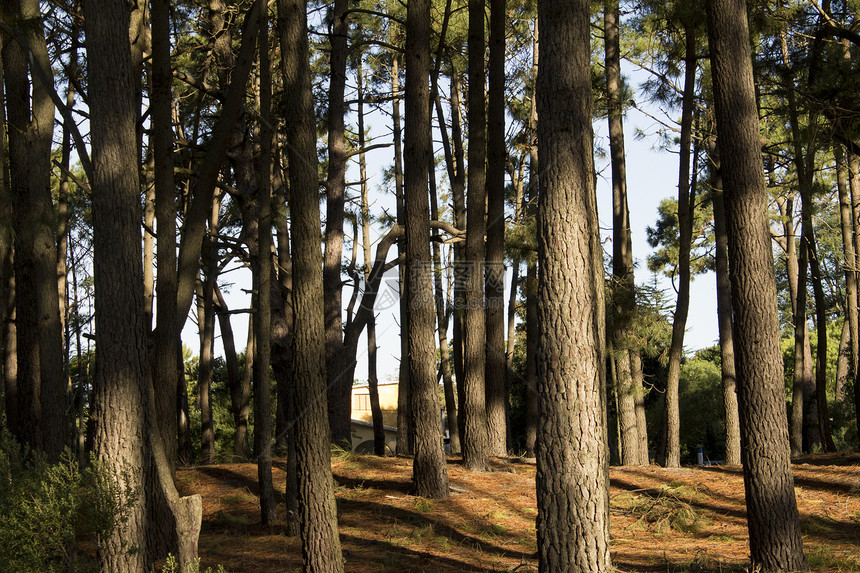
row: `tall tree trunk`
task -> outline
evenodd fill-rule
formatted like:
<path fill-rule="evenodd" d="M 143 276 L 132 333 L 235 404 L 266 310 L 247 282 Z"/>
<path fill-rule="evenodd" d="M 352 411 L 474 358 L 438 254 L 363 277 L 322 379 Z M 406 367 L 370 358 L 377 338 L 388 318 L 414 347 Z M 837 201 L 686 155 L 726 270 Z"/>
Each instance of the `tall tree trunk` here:
<path fill-rule="evenodd" d="M 414 426 L 414 443 L 413 482 L 417 495 L 430 498 L 445 498 L 449 495 L 447 467 L 443 449 L 440 413 L 437 390 L 436 363 L 436 351 L 434 340 L 435 313 L 431 274 L 428 178 L 430 161 L 432 155 L 429 89 L 430 47 L 430 0 L 414 0 L 408 5 L 406 29 L 406 120 L 404 163 L 406 167 L 404 180 L 406 248 L 406 289 L 409 312 L 408 360 L 411 391 L 410 404 Z"/>
<path fill-rule="evenodd" d="M 127 2 L 85 3 L 87 51 L 94 173 L 93 188 L 93 235 L 95 288 L 97 292 L 95 318 L 98 339 L 95 408 L 98 421 L 95 447 L 97 456 L 108 468 L 115 483 L 129 486 L 139 493 L 129 499 L 127 490 L 121 489 L 121 502 L 130 504 L 128 518 L 123 528 L 115 528 L 111 534 L 99 539 L 100 570 L 107 572 L 148 571 L 153 567 L 147 531 L 152 515 L 143 486 L 148 483 L 153 469 L 147 437 L 146 393 L 148 370 L 146 353 L 140 225 L 140 212 L 132 66 L 128 35 L 129 12 Z"/>
<path fill-rule="evenodd" d="M 452 150 L 449 171 L 455 227 L 462 230 L 466 228 L 466 176 L 463 137 L 461 125 L 460 82 L 459 73 L 452 72 L 450 91 L 451 95 L 451 132 Z M 465 335 L 464 331 L 465 309 L 465 281 L 454 278 L 454 302 L 452 335 L 454 372 L 457 383 L 458 417 L 461 451 L 465 440 L 465 371 L 464 358 Z M 466 267 L 466 254 L 465 245 L 461 242 L 454 245 L 454 267 L 460 271 L 460 278 Z"/>
<path fill-rule="evenodd" d="M 486 295 L 486 358 L 485 377 L 488 432 L 488 453 L 497 456 L 507 455 L 506 438 L 506 407 L 505 374 L 504 276 L 505 184 L 504 180 L 506 151 L 505 130 L 505 0 L 490 0 L 488 99 L 487 126 L 487 167 L 486 184 L 487 206 L 485 287 Z"/>
<path fill-rule="evenodd" d="M 156 286 L 156 329 L 152 354 L 153 380 L 156 398 L 156 416 L 167 459 L 175 467 L 177 454 L 178 410 L 176 397 L 180 379 L 185 374 L 177 366 L 177 361 L 181 362 L 181 328 L 173 327 L 179 323 L 177 307 L 176 202 L 176 189 L 174 177 L 172 109 L 172 74 L 170 58 L 170 4 L 168 0 L 151 0 L 152 53 L 151 88 L 152 140 L 154 165 L 155 211 L 157 230 L 157 258 L 158 274 Z"/>
<path fill-rule="evenodd" d="M 260 493 L 261 523 L 264 527 L 273 525 L 276 517 L 274 488 L 272 474 L 272 451 L 271 380 L 270 376 L 272 313 L 271 295 L 272 285 L 272 220 L 271 203 L 272 147 L 273 139 L 271 106 L 272 94 L 272 82 L 269 52 L 268 3 L 262 2 L 260 6 L 259 49 L 260 89 L 260 155 L 257 185 L 258 189 L 257 208 L 258 250 L 256 254 L 256 267 L 254 292 L 256 296 L 257 319 L 254 323 L 257 348 L 254 373 L 254 407 L 255 419 L 254 442 Z"/>
<path fill-rule="evenodd" d="M 849 187 L 851 192 L 852 214 L 852 218 L 855 223 L 854 228 L 854 234 L 855 254 L 854 269 L 860 269 L 860 224 L 857 223 L 860 221 L 860 156 L 853 153 L 848 153 L 848 159 L 850 176 L 849 183 Z M 853 382 L 855 413 L 858 435 L 860 435 L 860 371 L 860 366 L 853 371 Z M 858 299 L 860 299 L 860 292 L 858 292 Z M 860 333 L 857 338 L 860 339 Z"/>
<path fill-rule="evenodd" d="M 245 375 L 240 373 L 229 309 L 216 283 L 215 295 L 217 304 L 215 310 L 219 323 L 227 373 L 227 384 L 231 399 L 231 410 L 233 414 L 235 431 L 233 454 L 237 461 L 244 461 L 248 459 L 250 453 L 248 433 L 248 423 L 250 396 L 250 373 L 252 369 L 252 360 L 250 356 L 254 351 L 253 318 L 249 319 L 246 354 Z"/>
<path fill-rule="evenodd" d="M 200 336 L 200 347 L 198 389 L 198 405 L 201 417 L 201 463 L 206 464 L 215 463 L 215 432 L 212 405 L 212 388 L 214 369 L 215 314 L 214 309 L 215 292 L 218 270 L 218 255 L 215 237 L 218 233 L 221 199 L 222 195 L 218 195 L 213 202 L 209 223 L 209 233 L 202 246 L 201 255 L 205 271 L 199 293 L 198 310 L 198 317 Z"/>
<path fill-rule="evenodd" d="M 540 271 L 538 297 L 538 391 L 540 398 L 537 462 L 537 534 L 540 571 L 606 571 L 610 569 L 608 475 L 604 411 L 603 267 L 593 176 L 592 95 L 591 91 L 589 5 L 585 0 L 556 1 L 538 4 L 541 35 L 540 71 L 537 78 L 538 130 L 541 164 L 540 195 L 538 219 L 538 255 Z"/>
<path fill-rule="evenodd" d="M 461 447 L 458 426 L 458 407 L 451 366 L 450 352 L 448 344 L 447 330 L 449 317 L 445 307 L 445 298 L 443 294 L 441 256 L 441 249 L 438 242 L 432 241 L 432 248 L 434 293 L 440 360 L 439 368 L 442 375 L 447 425 L 451 454 L 460 453 Z M 431 151 L 428 161 L 428 166 L 430 190 L 430 218 L 435 221 L 439 221 L 438 196 L 435 174 L 435 162 Z"/>
<path fill-rule="evenodd" d="M 815 411 L 817 415 L 817 426 L 820 442 L 825 452 L 835 452 L 836 448 L 832 436 L 826 390 L 827 380 L 827 352 L 828 344 L 826 303 L 820 262 L 818 258 L 814 229 L 810 228 L 809 246 L 810 252 L 810 268 L 815 304 L 817 336 L 816 357 L 815 392 L 814 398 L 816 405 Z"/>
<path fill-rule="evenodd" d="M 483 0 L 469 0 L 468 61 L 469 86 L 468 99 L 468 198 L 466 252 L 462 274 L 465 280 L 464 343 L 464 403 L 460 409 L 466 423 L 463 450 L 464 467 L 473 471 L 483 471 L 488 468 L 489 442 L 485 392 L 486 336 L 484 288 L 486 177 L 485 47 L 484 25 L 485 9 Z"/>
<path fill-rule="evenodd" d="M 834 144 L 834 157 L 836 162 L 838 195 L 839 199 L 841 231 L 844 258 L 843 265 L 845 277 L 846 293 L 846 313 L 845 322 L 848 328 L 850 339 L 850 364 L 852 373 L 857 371 L 860 354 L 860 317 L 858 309 L 858 270 L 856 266 L 856 256 L 854 227 L 855 222 L 852 216 L 852 211 L 849 182 L 850 174 L 842 145 Z M 840 399 L 838 391 L 836 399 Z"/>
<path fill-rule="evenodd" d="M 399 279 L 400 297 L 399 302 L 401 335 L 400 340 L 401 345 L 398 386 L 398 405 L 397 416 L 398 428 L 396 449 L 398 454 L 407 455 L 412 453 L 413 435 L 410 401 L 410 390 L 408 344 L 409 334 L 408 311 L 405 289 L 405 266 L 401 265 L 399 269 Z M 392 105 L 396 208 L 397 224 L 403 226 L 405 222 L 402 145 L 401 128 L 399 74 L 399 54 L 392 54 L 391 82 L 393 98 Z M 405 249 L 402 240 L 398 245 L 398 256 L 405 256 Z"/>
<path fill-rule="evenodd" d="M 50 96 L 54 88 L 42 24 L 39 2 L 35 0 L 3 1 L 3 11 L 14 18 L 18 36 L 3 51 L 9 145 L 10 189 L 13 199 L 16 300 L 18 419 L 22 440 L 36 450 L 45 452 L 49 460 L 58 461 L 64 447 L 68 428 L 66 423 L 67 395 L 62 362 L 62 336 L 57 285 L 57 253 L 54 208 L 50 192 L 51 150 L 54 119 L 54 105 Z"/>
<path fill-rule="evenodd" d="M 320 223 L 315 131 L 308 48 L 307 7 L 303 0 L 278 0 L 278 27 L 284 74 L 286 135 L 291 144 L 288 153 L 292 228 L 295 384 L 295 410 L 303 414 L 296 417 L 296 442 L 301 538 L 304 570 L 309 572 L 336 573 L 343 571 L 343 561 L 337 529 L 337 516 L 330 465 L 330 433 L 327 417 L 325 345 L 322 294 L 322 256 L 319 243 Z"/>
<path fill-rule="evenodd" d="M 328 100 L 328 176 L 326 182 L 326 216 L 324 270 L 323 275 L 324 285 L 327 378 L 329 417 L 333 443 L 351 449 L 351 392 L 353 380 L 346 377 L 342 358 L 344 354 L 342 314 L 342 272 L 343 234 L 347 156 L 345 148 L 344 97 L 348 50 L 347 38 L 348 30 L 347 13 L 349 0 L 334 0 L 332 7 L 332 20 L 330 32 L 330 70 Z"/>
<path fill-rule="evenodd" d="M 696 35 L 691 24 L 684 22 L 685 48 L 685 80 L 683 97 L 680 142 L 680 158 L 678 192 L 678 214 L 679 236 L 678 271 L 679 278 L 678 293 L 673 321 L 672 336 L 669 352 L 667 383 L 663 414 L 663 429 L 658 456 L 661 466 L 673 468 L 680 467 L 680 433 L 679 388 L 681 361 L 683 356 L 683 345 L 690 300 L 690 257 L 695 200 L 695 183 L 691 183 L 691 173 L 694 182 L 696 177 L 695 156 L 691 170 L 691 152 L 695 99 L 697 59 Z"/>
<path fill-rule="evenodd" d="M 710 149 L 713 166 L 712 196 L 714 219 L 716 279 L 718 324 L 725 423 L 725 460 L 728 465 L 741 465 L 741 445 L 735 363 L 734 344 L 732 326 L 732 304 L 728 254 L 728 242 L 720 160 L 715 137 Z"/>
<path fill-rule="evenodd" d="M 605 66 L 606 71 L 609 132 L 613 197 L 613 267 L 612 345 L 616 352 L 618 409 L 617 414 L 622 429 L 620 446 L 622 465 L 648 465 L 647 448 L 643 457 L 640 448 L 640 430 L 636 410 L 636 397 L 641 391 L 634 383 L 631 366 L 631 354 L 639 352 L 632 345 L 631 321 L 636 309 L 634 268 L 627 196 L 626 161 L 623 127 L 623 106 L 621 91 L 621 76 L 619 31 L 620 9 L 618 0 L 607 0 L 604 7 Z"/>
<path fill-rule="evenodd" d="M 364 109 L 364 75 L 362 63 L 360 58 L 357 69 L 358 103 L 358 131 L 359 161 L 361 197 L 360 214 L 362 229 L 363 265 L 363 276 L 366 286 L 369 282 L 372 265 L 370 230 L 371 223 L 366 164 Z M 373 428 L 374 454 L 383 457 L 386 453 L 386 448 L 383 419 L 379 399 L 377 365 L 377 345 L 375 316 L 370 316 L 367 327 L 368 387 Z"/>
<path fill-rule="evenodd" d="M 527 259 L 527 271 L 525 288 L 526 300 L 526 404 L 525 437 L 526 456 L 535 457 L 536 451 L 537 429 L 539 413 L 537 380 L 538 316 L 537 299 L 538 279 L 537 256 L 532 256 Z M 528 124 L 529 166 L 529 182 L 524 216 L 536 220 L 539 197 L 539 153 L 537 131 L 538 118 L 537 107 L 536 81 L 531 94 L 532 100 Z M 532 69 L 533 77 L 537 78 L 539 58 L 539 22 L 535 17 L 532 50 Z"/>
<path fill-rule="evenodd" d="M 767 222 L 766 189 L 764 181 L 746 5 L 742 0 L 708 0 L 707 5 L 709 42 L 712 58 L 712 73 L 724 189 L 731 275 L 741 430 L 743 467 L 752 565 L 766 571 L 789 571 L 806 570 L 808 566 L 804 557 L 792 475 L 783 397 L 783 376 L 771 245 Z"/>
<path fill-rule="evenodd" d="M 18 423 L 17 375 L 17 337 L 15 323 L 15 297 L 14 260 L 14 234 L 11 226 L 3 225 L 0 229 L 0 292 L 3 296 L 0 300 L 0 345 L 2 345 L 2 364 L 6 429 L 20 442 L 21 438 Z M 0 105 L 0 217 L 7 221 L 12 221 L 12 199 L 7 162 L 7 137 L 5 105 Z M 3 62 L 0 58 L 0 101 L 5 101 L 3 81 Z M 0 50 L 3 46 L 5 39 L 0 39 Z"/>

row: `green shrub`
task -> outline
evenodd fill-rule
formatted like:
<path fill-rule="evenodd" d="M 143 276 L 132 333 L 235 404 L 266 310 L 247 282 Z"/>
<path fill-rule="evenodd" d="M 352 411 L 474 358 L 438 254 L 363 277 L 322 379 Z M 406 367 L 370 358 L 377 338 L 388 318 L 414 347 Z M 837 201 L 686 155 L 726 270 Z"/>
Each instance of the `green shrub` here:
<path fill-rule="evenodd" d="M 80 571 L 83 567 L 78 558 L 77 540 L 86 536 L 105 536 L 126 523 L 131 505 L 135 503 L 138 493 L 127 483 L 117 484 L 106 467 L 94 458 L 86 469 L 81 467 L 68 449 L 57 464 L 48 464 L 42 456 L 23 452 L 20 446 L 6 434 L 0 436 L 0 516 L 0 554 L 5 557 L 0 561 L 0 572 L 27 572 Z"/>

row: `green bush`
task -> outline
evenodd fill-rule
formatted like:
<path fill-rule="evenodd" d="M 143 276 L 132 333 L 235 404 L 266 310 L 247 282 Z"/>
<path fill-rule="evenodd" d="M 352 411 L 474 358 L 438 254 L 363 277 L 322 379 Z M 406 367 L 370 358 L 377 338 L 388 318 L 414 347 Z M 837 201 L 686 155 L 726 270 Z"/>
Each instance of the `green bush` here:
<path fill-rule="evenodd" d="M 104 464 L 94 459 L 83 469 L 67 449 L 59 463 L 49 465 L 42 456 L 22 451 L 21 447 L 7 435 L 0 434 L 0 555 L 4 556 L 0 563 L 0 572 L 29 572 L 80 571 L 89 568 L 79 560 L 77 540 L 87 536 L 97 537 L 108 535 L 116 528 L 122 528 L 127 520 L 130 508 L 139 494 L 127 482 L 118 485 Z"/>

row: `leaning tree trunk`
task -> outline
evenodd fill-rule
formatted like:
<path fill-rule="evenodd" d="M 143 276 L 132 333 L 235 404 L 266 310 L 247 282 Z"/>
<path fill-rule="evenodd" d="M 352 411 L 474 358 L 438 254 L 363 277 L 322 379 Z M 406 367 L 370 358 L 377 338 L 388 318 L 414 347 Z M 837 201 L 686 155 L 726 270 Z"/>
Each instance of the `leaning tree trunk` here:
<path fill-rule="evenodd" d="M 858 275 L 856 265 L 856 254 L 854 234 L 854 228 L 855 222 L 852 215 L 849 180 L 849 174 L 844 151 L 841 145 L 834 144 L 834 153 L 837 170 L 837 183 L 840 211 L 840 224 L 844 259 L 843 264 L 846 289 L 846 314 L 845 321 L 848 327 L 850 339 L 850 363 L 852 373 L 857 371 L 860 354 L 860 316 L 858 312 Z"/>
<path fill-rule="evenodd" d="M 538 262 L 540 270 L 538 296 L 538 393 L 540 397 L 537 461 L 537 534 L 540 571 L 606 571 L 610 570 L 608 476 L 604 407 L 603 265 L 593 179 L 589 4 L 586 0 L 557 0 L 538 3 L 541 36 L 540 69 L 537 80 L 538 130 L 541 164 L 540 194 L 538 220 Z"/>
<path fill-rule="evenodd" d="M 806 570 L 792 475 L 783 394 L 783 380 L 775 281 L 766 204 L 767 193 L 764 180 L 746 4 L 743 0 L 708 0 L 707 5 L 709 41 L 712 58 L 712 73 L 724 188 L 736 337 L 736 367 L 738 379 L 743 466 L 752 566 L 765 571 L 789 571 Z"/>
<path fill-rule="evenodd" d="M 696 175 L 695 156 L 691 170 L 691 153 L 690 146 L 692 141 L 695 98 L 697 59 L 696 34 L 691 24 L 684 22 L 685 45 L 685 80 L 683 97 L 680 142 L 680 158 L 678 192 L 678 216 L 679 236 L 678 269 L 679 280 L 678 293 L 674 315 L 668 365 L 667 384 L 663 414 L 663 431 L 660 442 L 659 462 L 665 467 L 675 468 L 680 467 L 680 433 L 679 388 L 681 362 L 683 355 L 683 345 L 690 300 L 690 258 L 695 201 L 695 185 Z"/>
<path fill-rule="evenodd" d="M 288 151 L 292 232 L 293 276 L 295 405 L 296 411 L 296 445 L 301 536 L 304 570 L 309 572 L 336 573 L 343 571 L 343 561 L 337 527 L 337 514 L 330 465 L 330 432 L 327 418 L 325 336 L 321 295 L 323 290 L 317 165 L 315 142 L 316 138 L 308 50 L 307 5 L 301 0 L 278 0 L 278 28 L 283 65 L 287 127 L 286 135 L 291 144 Z"/>

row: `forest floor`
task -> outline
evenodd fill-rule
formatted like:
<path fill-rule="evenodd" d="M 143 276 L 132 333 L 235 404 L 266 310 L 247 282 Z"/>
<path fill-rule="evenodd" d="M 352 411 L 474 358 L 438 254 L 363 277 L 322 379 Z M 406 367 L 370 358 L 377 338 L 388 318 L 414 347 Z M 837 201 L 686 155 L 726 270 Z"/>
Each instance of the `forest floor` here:
<path fill-rule="evenodd" d="M 536 504 L 534 487 L 535 465 L 516 461 L 496 460 L 496 471 L 480 474 L 464 471 L 458 459 L 448 459 L 452 495 L 444 501 L 428 500 L 410 495 L 411 459 L 341 454 L 333 456 L 332 466 L 336 489 L 340 535 L 348 573 L 392 572 L 537 571 L 535 531 Z M 615 467 L 611 469 L 611 547 L 613 564 L 621 571 L 744 571 L 749 565 L 748 538 L 742 474 L 738 466 L 671 469 L 652 467 Z M 229 573 L 301 570 L 300 539 L 283 536 L 285 513 L 281 504 L 278 522 L 271 530 L 260 527 L 256 465 L 249 463 L 186 467 L 179 470 L 178 479 L 183 494 L 199 493 L 203 495 L 204 521 L 199 545 L 202 566 L 222 565 Z M 806 554 L 814 571 L 860 571 L 860 451 L 828 455 L 817 455 L 795 460 L 794 478 Z M 275 490 L 283 492 L 285 484 L 284 460 L 275 460 Z"/>

